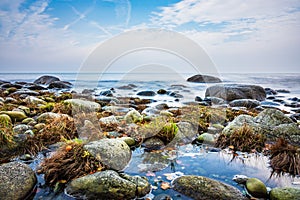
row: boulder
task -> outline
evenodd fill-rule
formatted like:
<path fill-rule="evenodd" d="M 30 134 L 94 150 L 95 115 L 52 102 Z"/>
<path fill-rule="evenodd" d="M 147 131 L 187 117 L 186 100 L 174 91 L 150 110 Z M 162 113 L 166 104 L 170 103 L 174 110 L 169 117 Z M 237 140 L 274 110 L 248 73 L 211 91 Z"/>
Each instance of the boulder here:
<path fill-rule="evenodd" d="M 34 188 L 36 184 L 37 180 L 34 172 L 30 167 L 25 164 L 18 162 L 12 162 L 10 163 L 2 164 L 0 167 L 0 197 L 2 197 L 7 200 L 24 199 L 30 195 Z"/>
<path fill-rule="evenodd" d="M 300 198 L 300 190 L 299 188 L 295 188 L 285 187 L 283 188 L 273 188 L 270 193 L 270 200 L 299 200 Z"/>
<path fill-rule="evenodd" d="M 230 106 L 233 107 L 239 107 L 254 108 L 260 105 L 260 102 L 256 100 L 250 99 L 236 99 L 238 100 L 234 100 L 229 103 Z"/>
<path fill-rule="evenodd" d="M 129 147 L 124 141 L 116 139 L 102 139 L 100 140 L 91 142 L 85 145 L 84 146 L 85 149 L 93 156 L 100 161 L 105 165 L 112 169 L 119 171 L 124 169 L 127 165 L 129 162 L 131 158 L 131 151 Z"/>
<path fill-rule="evenodd" d="M 204 83 L 218 83 L 222 82 L 220 78 L 208 75 L 203 75 L 199 74 L 188 78 L 187 81 L 189 82 Z"/>
<path fill-rule="evenodd" d="M 1 111 L 0 114 L 5 114 L 9 116 L 12 120 L 13 121 L 21 121 L 26 118 L 27 118 L 27 117 L 24 112 L 20 111 Z"/>
<path fill-rule="evenodd" d="M 190 175 L 186 176 L 182 176 L 178 178 L 175 179 L 172 183 L 172 185 L 174 190 L 196 200 L 210 200 L 215 199 L 222 200 L 241 199 L 239 200 L 247 199 L 240 191 L 232 186 L 229 185 L 206 177 L 201 176 L 197 176 Z"/>
<path fill-rule="evenodd" d="M 68 82 L 64 81 L 53 81 L 55 82 L 51 82 L 48 87 L 50 89 L 68 89 L 72 87 L 72 84 Z"/>
<path fill-rule="evenodd" d="M 124 174 L 118 174 L 117 172 L 110 170 L 106 170 L 108 171 L 99 172 L 76 179 L 71 181 L 66 188 L 65 192 L 73 197 L 77 199 L 91 199 L 95 200 L 118 199 L 133 199 L 144 196 L 150 192 L 151 186 L 146 178 L 138 176 L 131 176 Z"/>
<path fill-rule="evenodd" d="M 214 85 L 207 88 L 205 94 L 206 97 L 218 97 L 228 101 L 230 101 L 238 99 L 255 99 L 259 101 L 263 101 L 266 97 L 265 89 L 260 86 L 256 85 L 231 84 L 226 84 L 224 85 Z"/>
<path fill-rule="evenodd" d="M 48 85 L 53 82 L 56 81 L 60 81 L 60 79 L 54 76 L 44 75 L 40 77 L 33 82 L 36 84 L 43 84 Z"/>
<path fill-rule="evenodd" d="M 254 197 L 259 198 L 267 198 L 267 189 L 264 183 L 258 179 L 256 178 L 249 178 L 246 182 L 245 186 L 246 188 L 248 193 Z"/>
<path fill-rule="evenodd" d="M 270 140 L 275 140 L 279 137 L 283 137 L 290 142 L 296 144 L 300 145 L 300 130 L 297 124 L 292 121 L 289 117 L 285 115 L 280 111 L 276 109 L 268 108 L 263 111 L 254 117 L 247 115 L 239 115 L 223 129 L 222 133 L 228 135 L 232 134 L 236 130 L 240 128 L 245 124 L 251 127 L 255 132 L 265 134 Z"/>

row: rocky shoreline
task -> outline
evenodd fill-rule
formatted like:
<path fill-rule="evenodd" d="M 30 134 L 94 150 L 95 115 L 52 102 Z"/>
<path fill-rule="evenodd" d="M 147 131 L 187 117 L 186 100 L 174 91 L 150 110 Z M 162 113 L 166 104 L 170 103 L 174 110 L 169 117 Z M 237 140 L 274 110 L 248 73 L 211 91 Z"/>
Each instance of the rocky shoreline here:
<path fill-rule="evenodd" d="M 192 144 L 197 145 L 208 144 L 215 152 L 226 148 L 235 156 L 237 152 L 260 153 L 268 157 L 274 174 L 287 174 L 291 176 L 300 177 L 300 99 L 295 97 L 286 102 L 277 97 L 280 93 L 289 92 L 285 90 L 278 91 L 256 85 L 225 84 L 215 77 L 195 76 L 187 81 L 198 82 L 207 80 L 217 84 L 207 87 L 204 98 L 196 96 L 194 101 L 185 102 L 183 107 L 172 107 L 164 102 L 156 102 L 155 106 L 150 106 L 153 101 L 150 97 L 158 95 L 173 97 L 175 102 L 183 98 L 180 93 L 161 88 L 156 91 L 136 91 L 137 97 L 114 97 L 114 89 L 103 91 L 98 95 L 88 88 L 80 93 L 72 91 L 72 84 L 52 76 L 43 76 L 36 79 L 33 83 L 0 81 L 0 197 L 4 196 L 8 199 L 34 198 L 38 181 L 36 176 L 41 173 L 44 177 L 45 185 L 57 193 L 64 193 L 67 197 L 91 199 L 151 199 L 148 194 L 156 187 L 145 177 L 131 175 L 121 172 L 128 166 L 134 149 L 142 148 L 146 154 L 174 151 L 181 145 Z M 254 177 L 240 178 L 235 177 L 238 183 L 244 185 L 246 195 L 233 186 L 202 176 L 185 176 L 173 177 L 169 183 L 160 184 L 160 187 L 173 190 L 194 199 L 245 199 L 249 198 L 278 199 L 300 199 L 300 188 L 275 188 L 268 190 L 263 182 Z M 150 173 L 163 168 L 168 164 L 156 157 L 154 162 L 144 169 Z M 45 156 L 37 169 L 31 169 L 27 164 L 39 159 L 39 153 Z M 131 84 L 118 88 L 122 90 L 133 90 L 135 85 Z M 279 104 L 289 108 L 290 112 L 280 109 Z M 154 199 L 165 199 L 166 197 L 154 197 Z"/>

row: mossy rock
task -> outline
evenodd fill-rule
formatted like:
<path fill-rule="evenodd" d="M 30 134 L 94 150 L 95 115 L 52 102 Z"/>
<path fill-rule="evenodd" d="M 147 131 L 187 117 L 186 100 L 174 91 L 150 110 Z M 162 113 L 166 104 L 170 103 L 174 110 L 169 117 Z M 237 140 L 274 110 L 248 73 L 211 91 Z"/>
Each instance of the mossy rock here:
<path fill-rule="evenodd" d="M 0 114 L 5 114 L 9 116 L 11 116 L 9 117 L 13 120 L 11 121 L 21 121 L 25 119 L 26 117 L 27 119 L 27 117 L 24 112 L 20 111 L 1 111 Z"/>
<path fill-rule="evenodd" d="M 264 183 L 260 180 L 256 178 L 251 178 L 246 181 L 246 188 L 249 194 L 253 196 L 253 197 L 260 198 L 266 198 L 267 196 L 267 189 Z"/>
<path fill-rule="evenodd" d="M 270 199 L 273 200 L 299 200 L 300 198 L 300 189 L 296 188 L 284 187 L 286 188 L 275 188 L 271 190 L 270 195 Z"/>
<path fill-rule="evenodd" d="M 12 121 L 9 115 L 5 114 L 0 114 L 0 125 L 6 127 L 11 126 L 12 122 Z"/>
<path fill-rule="evenodd" d="M 22 119 L 22 124 L 27 124 L 31 122 L 32 122 L 36 121 L 32 118 L 27 118 L 23 120 Z"/>
<path fill-rule="evenodd" d="M 213 144 L 215 142 L 215 138 L 214 138 L 213 134 L 208 133 L 204 133 L 200 135 L 197 139 L 198 142 Z"/>

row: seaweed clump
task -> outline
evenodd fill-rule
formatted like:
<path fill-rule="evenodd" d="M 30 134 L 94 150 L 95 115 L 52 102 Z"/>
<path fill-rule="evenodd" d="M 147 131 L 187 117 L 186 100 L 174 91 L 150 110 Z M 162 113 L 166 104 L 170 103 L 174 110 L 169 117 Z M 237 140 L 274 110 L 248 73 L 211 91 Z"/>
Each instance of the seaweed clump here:
<path fill-rule="evenodd" d="M 101 171 L 105 169 L 105 166 L 102 164 L 92 156 L 91 156 L 89 152 L 84 149 L 84 145 L 82 141 L 78 140 L 73 140 L 75 141 L 70 141 L 65 144 L 56 151 L 51 157 L 44 160 L 39 169 L 37 173 L 44 174 L 45 183 L 51 186 L 55 186 L 60 183 L 65 184 L 73 179 L 81 177 L 85 175 L 94 173 L 97 171 Z"/>
<path fill-rule="evenodd" d="M 66 116 L 62 116 L 62 117 L 55 119 L 48 124 L 47 124 L 45 128 L 40 131 L 33 136 L 32 137 L 28 137 L 24 143 L 23 148 L 24 153 L 36 154 L 38 152 L 44 149 L 48 146 L 54 144 L 63 140 L 66 139 L 70 140 L 78 137 L 78 133 L 77 133 L 73 118 L 68 117 Z"/>
<path fill-rule="evenodd" d="M 258 152 L 261 152 L 265 146 L 266 137 L 263 134 L 254 132 L 253 128 L 246 124 L 243 125 L 243 126 L 237 129 L 231 134 L 223 134 L 223 133 L 219 136 L 215 145 L 216 147 L 221 148 L 225 148 L 229 146 L 233 146 L 234 148 L 233 149 L 237 151 L 248 152 L 250 152 L 254 150 Z"/>
<path fill-rule="evenodd" d="M 292 175 L 293 176 L 300 175 L 300 148 L 287 143 L 289 142 L 282 138 L 279 138 L 275 144 L 271 146 L 271 148 L 270 165 L 273 170 L 272 174 L 276 172 L 278 174 L 288 173 Z"/>

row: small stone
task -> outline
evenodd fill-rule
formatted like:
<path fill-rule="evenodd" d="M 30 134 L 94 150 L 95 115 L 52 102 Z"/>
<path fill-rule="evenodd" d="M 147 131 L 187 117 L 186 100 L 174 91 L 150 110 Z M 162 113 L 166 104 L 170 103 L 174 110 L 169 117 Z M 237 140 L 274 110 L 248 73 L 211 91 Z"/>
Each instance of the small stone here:
<path fill-rule="evenodd" d="M 25 131 L 33 129 L 31 128 L 33 127 L 24 124 L 20 124 L 18 125 L 13 128 L 14 133 L 17 134 L 24 134 L 25 132 Z"/>
<path fill-rule="evenodd" d="M 27 124 L 31 122 L 32 122 L 36 121 L 32 118 L 27 118 L 23 120 L 22 123 L 23 124 Z"/>
<path fill-rule="evenodd" d="M 157 94 L 155 92 L 151 91 L 140 91 L 142 92 L 138 92 L 137 95 L 142 96 L 154 96 Z"/>
<path fill-rule="evenodd" d="M 123 141 L 130 147 L 135 146 L 136 143 L 134 139 L 130 137 L 121 137 L 123 138 L 118 138 Z"/>
<path fill-rule="evenodd" d="M 167 91 L 163 89 L 159 89 L 157 92 L 157 94 L 162 94 L 160 95 L 165 94 L 167 93 Z"/>
<path fill-rule="evenodd" d="M 258 179 L 256 178 L 249 178 L 246 182 L 246 188 L 249 194 L 253 196 L 253 197 L 260 198 L 267 198 L 267 189 L 264 183 Z"/>
<path fill-rule="evenodd" d="M 0 114 L 5 114 L 9 116 L 11 116 L 9 117 L 13 120 L 11 121 L 21 121 L 26 118 L 27 118 L 27 117 L 24 112 L 20 111 L 1 111 Z"/>

